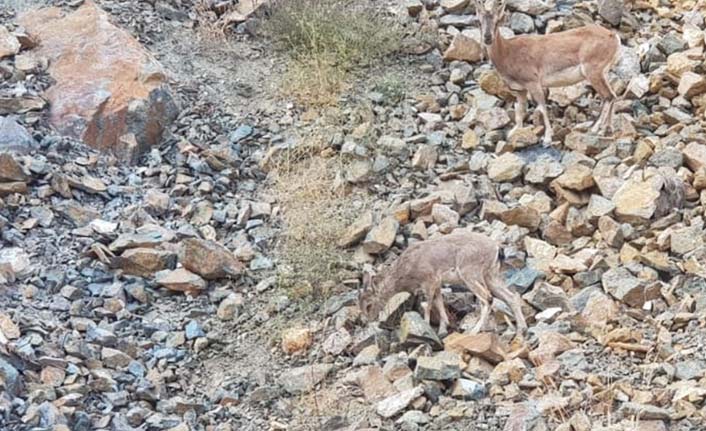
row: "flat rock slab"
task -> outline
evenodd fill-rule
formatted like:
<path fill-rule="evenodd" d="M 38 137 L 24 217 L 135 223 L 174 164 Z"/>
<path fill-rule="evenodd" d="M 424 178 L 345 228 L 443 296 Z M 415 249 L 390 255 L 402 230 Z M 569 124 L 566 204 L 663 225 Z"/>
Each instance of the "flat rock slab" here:
<path fill-rule="evenodd" d="M 284 388 L 288 393 L 293 394 L 305 393 L 311 390 L 329 374 L 333 368 L 333 364 L 314 364 L 288 370 L 281 377 L 281 381 Z"/>
<path fill-rule="evenodd" d="M 165 85 L 167 80 L 160 64 L 128 33 L 112 24 L 107 14 L 90 1 L 71 14 L 66 14 L 58 8 L 45 8 L 31 11 L 21 17 L 20 22 L 30 35 L 41 41 L 36 54 L 49 60 L 49 73 L 56 82 L 45 94 L 51 105 L 50 120 L 61 133 L 82 140 L 90 146 L 113 154 L 123 161 L 134 163 L 142 152 L 159 142 L 163 131 L 177 115 L 178 109 L 171 94 Z"/>

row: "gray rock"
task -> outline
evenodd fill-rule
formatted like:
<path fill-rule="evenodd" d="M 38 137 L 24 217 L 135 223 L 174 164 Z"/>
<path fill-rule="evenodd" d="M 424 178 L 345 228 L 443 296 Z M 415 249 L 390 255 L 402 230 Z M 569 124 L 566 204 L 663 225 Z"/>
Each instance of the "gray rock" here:
<path fill-rule="evenodd" d="M 392 329 L 396 328 L 399 324 L 403 314 L 411 309 L 414 305 L 415 297 L 407 292 L 400 292 L 396 294 L 389 300 L 380 314 L 379 319 L 381 327 Z"/>
<path fill-rule="evenodd" d="M 689 380 L 698 379 L 704 375 L 704 369 L 706 368 L 706 364 L 704 361 L 696 360 L 685 360 L 687 361 L 682 361 L 675 364 L 675 377 L 680 380 Z"/>
<path fill-rule="evenodd" d="M 34 150 L 38 149 L 39 146 L 30 133 L 23 126 L 19 124 L 11 117 L 0 117 L 0 151 L 14 152 L 21 154 L 26 154 Z"/>
<path fill-rule="evenodd" d="M 455 398 L 465 400 L 479 400 L 486 397 L 488 394 L 486 387 L 482 384 L 475 381 L 461 378 L 455 381 L 451 389 L 451 395 Z"/>
<path fill-rule="evenodd" d="M 565 292 L 560 287 L 544 282 L 531 291 L 523 296 L 524 299 L 536 308 L 542 311 L 547 309 L 556 307 L 560 308 L 564 311 L 571 311 L 572 309 L 571 303 Z"/>
<path fill-rule="evenodd" d="M 682 51 L 687 48 L 687 42 L 679 35 L 675 32 L 670 32 L 659 40 L 657 44 L 657 48 L 661 51 L 668 56 L 676 52 Z"/>
<path fill-rule="evenodd" d="M 399 336 L 401 342 L 409 344 L 429 344 L 434 347 L 441 348 L 442 344 L 437 334 L 425 320 L 417 312 L 411 311 L 405 313 L 402 317 L 400 325 Z"/>
<path fill-rule="evenodd" d="M 298 394 L 307 392 L 314 388 L 319 383 L 333 370 L 333 364 L 314 364 L 291 369 L 283 373 L 280 377 L 281 384 L 286 391 L 291 394 Z"/>
<path fill-rule="evenodd" d="M 203 329 L 199 323 L 195 320 L 190 320 L 185 327 L 185 333 L 187 340 L 192 340 L 201 337 L 205 337 L 206 335 Z"/>
<path fill-rule="evenodd" d="M 645 301 L 652 299 L 646 295 L 646 290 L 645 283 L 633 275 L 625 267 L 619 267 L 610 270 L 603 274 L 602 279 L 603 289 L 613 297 L 633 307 L 639 307 L 643 305 Z"/>
<path fill-rule="evenodd" d="M 506 272 L 506 279 L 507 283 L 515 286 L 520 293 L 525 293 L 534 283 L 536 279 L 543 276 L 543 273 L 529 266 L 527 266 L 521 269 L 514 269 Z"/>
<path fill-rule="evenodd" d="M 415 377 L 419 380 L 454 380 L 460 378 L 460 365 L 461 359 L 458 354 L 454 352 L 443 351 L 431 357 L 418 357 L 417 364 L 414 373 Z"/>
<path fill-rule="evenodd" d="M 424 393 L 424 390 L 422 386 L 417 386 L 411 389 L 406 390 L 391 396 L 379 402 L 376 408 L 377 414 L 385 418 L 390 418 L 395 416 L 405 410 L 409 405 L 413 401 Z"/>
<path fill-rule="evenodd" d="M 631 402 L 626 402 L 621 405 L 618 412 L 627 417 L 637 416 L 642 420 L 669 420 L 671 416 L 669 410 L 648 404 L 642 404 Z"/>
<path fill-rule="evenodd" d="M 683 153 L 679 150 L 670 146 L 655 153 L 650 157 L 649 162 L 658 167 L 670 167 L 676 170 L 683 165 L 684 159 Z"/>
<path fill-rule="evenodd" d="M 4 390 L 8 391 L 9 394 L 13 396 L 19 396 L 23 387 L 20 375 L 17 369 L 8 362 L 3 359 L 3 357 L 0 357 L 0 381 L 2 381 L 4 386 Z"/>
<path fill-rule="evenodd" d="M 530 33 L 534 31 L 535 27 L 533 19 L 528 15 L 519 12 L 515 12 L 510 15 L 510 22 L 509 20 L 510 28 L 516 33 Z"/>
<path fill-rule="evenodd" d="M 561 354 L 556 358 L 560 363 L 563 369 L 568 372 L 577 371 L 588 371 L 589 365 L 587 360 L 583 351 L 579 349 L 574 349 L 565 352 Z"/>
<path fill-rule="evenodd" d="M 623 10 L 623 0 L 600 0 L 598 4 L 598 11 L 599 15 L 609 23 L 614 26 L 618 26 L 622 20 Z"/>

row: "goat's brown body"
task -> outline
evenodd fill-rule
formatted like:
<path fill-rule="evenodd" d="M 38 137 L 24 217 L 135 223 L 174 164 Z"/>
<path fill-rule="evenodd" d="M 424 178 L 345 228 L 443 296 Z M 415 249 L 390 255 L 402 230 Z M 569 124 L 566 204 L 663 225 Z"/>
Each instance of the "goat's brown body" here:
<path fill-rule="evenodd" d="M 490 58 L 496 68 L 512 90 L 523 91 L 537 82 L 544 88 L 572 85 L 585 80 L 591 81 L 592 67 L 602 74 L 614 63 L 619 46 L 619 41 L 613 32 L 597 25 L 589 25 L 567 31 L 542 35 L 519 36 L 508 39 L 497 37 L 495 42 L 489 49 Z M 604 89 L 596 88 L 599 92 Z"/>
<path fill-rule="evenodd" d="M 481 304 L 481 318 L 474 329 L 474 333 L 484 326 L 489 316 L 490 306 L 493 297 L 498 297 L 510 306 L 521 329 L 527 329 L 521 309 L 521 300 L 518 294 L 503 284 L 500 271 L 499 250 L 497 243 L 484 235 L 466 231 L 458 231 L 448 235 L 414 244 L 404 251 L 395 262 L 386 269 L 372 299 L 383 306 L 394 294 L 404 291 L 417 295 L 424 294 L 429 303 L 425 311 L 425 319 L 429 321 L 432 306 L 436 308 L 440 316 L 440 332 L 445 332 L 448 322 L 441 294 L 441 288 L 444 283 L 459 285 L 464 285 L 477 296 Z"/>
<path fill-rule="evenodd" d="M 607 72 L 617 59 L 620 45 L 620 40 L 616 33 L 597 25 L 589 25 L 575 29 L 544 35 L 523 35 L 504 40 L 499 30 L 499 24 L 504 14 L 505 5 L 503 0 L 490 11 L 486 10 L 482 1 L 476 0 L 476 7 L 481 23 L 482 38 L 490 59 L 499 74 L 506 83 L 517 99 L 515 114 L 515 127 L 510 134 L 522 126 L 529 94 L 536 103 L 543 117 L 545 129 L 544 138 L 545 145 L 551 143 L 553 134 L 546 107 L 545 88 L 569 86 L 585 80 L 589 82 L 604 101 L 600 115 L 591 130 L 595 133 L 612 129 L 613 104 L 617 97 L 608 83 Z"/>

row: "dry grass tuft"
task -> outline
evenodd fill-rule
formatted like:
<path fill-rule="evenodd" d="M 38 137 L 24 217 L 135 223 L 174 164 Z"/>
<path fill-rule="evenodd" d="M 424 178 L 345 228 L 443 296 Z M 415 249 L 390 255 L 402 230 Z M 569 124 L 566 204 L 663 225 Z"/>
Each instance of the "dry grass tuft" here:
<path fill-rule="evenodd" d="M 355 218 L 365 204 L 365 196 L 348 194 L 340 187 L 336 187 L 337 176 L 345 162 L 339 157 L 325 157 L 317 152 L 318 145 L 312 144 L 295 151 L 284 152 L 276 162 L 276 168 L 272 171 L 273 189 L 281 206 L 284 225 L 277 251 L 280 260 L 278 277 L 280 286 L 284 288 L 295 298 L 309 297 L 313 299 L 325 298 L 328 292 L 340 279 L 344 268 L 350 257 L 349 252 L 338 247 L 337 243 L 350 221 Z"/>
<path fill-rule="evenodd" d="M 264 32 L 280 50 L 286 53 L 291 59 L 290 73 L 283 81 L 284 94 L 293 96 L 303 104 L 317 106 L 335 103 L 339 95 L 345 88 L 345 83 L 350 73 L 357 68 L 366 67 L 400 48 L 403 35 L 401 27 L 375 9 L 373 5 L 366 2 L 350 2 L 342 0 L 279 0 L 271 6 L 269 18 L 262 24 Z"/>

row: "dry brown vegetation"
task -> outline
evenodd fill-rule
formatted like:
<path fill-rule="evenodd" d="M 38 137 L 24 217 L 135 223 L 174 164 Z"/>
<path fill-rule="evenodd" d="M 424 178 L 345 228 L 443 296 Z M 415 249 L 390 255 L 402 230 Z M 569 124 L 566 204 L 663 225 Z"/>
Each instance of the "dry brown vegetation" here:
<path fill-rule="evenodd" d="M 282 92 L 308 106 L 319 106 L 333 104 L 345 89 L 351 73 L 361 67 L 366 67 L 399 48 L 402 40 L 402 32 L 399 26 L 383 15 L 368 7 L 358 7 L 342 0 L 302 0 L 298 1 L 279 1 L 272 5 L 270 15 L 263 25 L 265 34 L 274 42 L 275 46 L 290 57 L 289 71 L 282 79 Z"/>
<path fill-rule="evenodd" d="M 312 297 L 324 298 L 332 284 L 340 280 L 342 272 L 350 256 L 348 252 L 338 247 L 337 243 L 345 228 L 366 203 L 366 197 L 361 194 L 352 195 L 341 187 L 336 187 L 337 179 L 346 163 L 341 157 L 326 157 L 327 151 L 320 138 L 313 138 L 311 142 L 296 149 L 283 152 L 275 158 L 272 174 L 272 187 L 283 212 L 283 233 L 277 248 L 279 261 L 278 284 L 287 290 L 293 298 Z"/>

